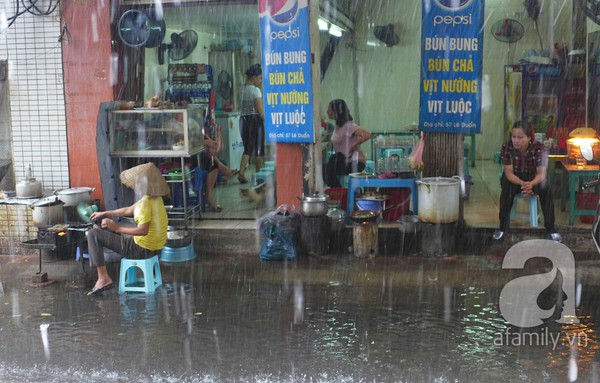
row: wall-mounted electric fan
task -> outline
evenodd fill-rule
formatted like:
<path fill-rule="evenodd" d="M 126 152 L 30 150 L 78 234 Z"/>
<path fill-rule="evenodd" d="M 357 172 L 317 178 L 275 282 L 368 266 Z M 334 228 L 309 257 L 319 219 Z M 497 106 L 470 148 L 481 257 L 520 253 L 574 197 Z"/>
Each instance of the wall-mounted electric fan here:
<path fill-rule="evenodd" d="M 189 55 L 196 48 L 198 41 L 198 34 L 193 30 L 185 30 L 180 33 L 171 33 L 171 44 L 160 44 L 158 51 L 159 57 L 159 63 L 161 66 L 164 62 L 164 53 L 167 49 L 169 52 L 169 57 L 171 61 L 178 61 L 183 59 Z"/>
<path fill-rule="evenodd" d="M 165 23 L 163 17 L 158 17 L 152 9 L 142 10 L 133 9 L 125 12 L 120 18 L 118 24 L 118 34 L 125 45 L 135 48 L 151 48 L 159 46 L 165 35 Z"/>
<path fill-rule="evenodd" d="M 522 24 L 516 20 L 512 19 L 503 19 L 494 23 L 491 28 L 491 33 L 494 38 L 502 42 L 511 43 L 518 41 L 523 37 L 524 33 L 524 28 Z"/>
<path fill-rule="evenodd" d="M 400 39 L 398 35 L 395 31 L 395 28 L 393 24 L 387 24 L 389 25 L 375 26 L 373 32 L 376 38 L 382 42 L 388 47 L 391 47 L 396 45 L 399 43 Z"/>

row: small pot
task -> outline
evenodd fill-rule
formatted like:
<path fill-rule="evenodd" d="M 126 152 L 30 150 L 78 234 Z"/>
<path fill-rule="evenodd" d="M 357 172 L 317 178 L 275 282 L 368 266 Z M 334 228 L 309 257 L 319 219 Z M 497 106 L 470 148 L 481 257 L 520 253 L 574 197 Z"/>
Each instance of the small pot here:
<path fill-rule="evenodd" d="M 301 202 L 300 211 L 303 216 L 322 216 L 327 215 L 329 208 L 328 204 L 329 196 L 322 194 L 316 193 L 310 196 L 304 195 L 298 198 Z"/>
<path fill-rule="evenodd" d="M 396 221 L 399 225 L 399 230 L 404 233 L 416 233 L 421 230 L 420 223 L 418 216 L 412 215 L 403 215 Z"/>
<path fill-rule="evenodd" d="M 55 193 L 62 202 L 67 206 L 77 206 L 81 202 L 87 202 L 91 201 L 91 194 L 96 188 L 84 187 L 78 187 L 57 191 Z"/>
<path fill-rule="evenodd" d="M 42 198 L 32 204 L 31 203 L 33 224 L 38 228 L 42 228 L 56 224 L 64 221 L 63 212 L 63 202 L 55 196 L 49 196 L 51 197 Z"/>

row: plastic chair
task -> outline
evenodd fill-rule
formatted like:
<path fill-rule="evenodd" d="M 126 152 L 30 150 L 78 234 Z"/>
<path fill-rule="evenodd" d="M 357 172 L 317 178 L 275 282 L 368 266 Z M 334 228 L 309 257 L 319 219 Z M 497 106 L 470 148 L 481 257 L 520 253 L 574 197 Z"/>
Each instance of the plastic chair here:
<path fill-rule="evenodd" d="M 128 292 L 143 292 L 147 294 L 155 292 L 158 287 L 162 285 L 162 281 L 159 261 L 159 257 L 156 255 L 148 259 L 134 259 L 122 258 L 121 262 L 119 288 L 119 295 Z M 138 271 L 142 272 L 143 276 L 139 277 L 138 275 Z"/>
<path fill-rule="evenodd" d="M 520 193 L 514 197 L 513 204 L 510 215 L 511 220 L 529 221 L 532 228 L 533 227 L 538 227 L 539 221 L 538 201 L 539 197 L 535 195 L 531 197 L 525 197 Z M 526 200 L 529 205 L 529 210 L 518 210 L 518 204 L 519 200 Z"/>

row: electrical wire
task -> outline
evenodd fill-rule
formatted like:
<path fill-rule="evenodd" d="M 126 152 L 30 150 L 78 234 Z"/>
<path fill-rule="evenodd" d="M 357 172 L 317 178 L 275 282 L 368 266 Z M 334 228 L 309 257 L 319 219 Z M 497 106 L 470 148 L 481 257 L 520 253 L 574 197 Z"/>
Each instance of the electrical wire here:
<path fill-rule="evenodd" d="M 48 16 L 52 14 L 60 3 L 60 0 L 49 0 L 48 5 L 46 10 L 42 10 L 37 6 L 38 0 L 15 0 L 15 12 L 13 16 L 7 18 L 8 24 L 7 29 L 11 27 L 20 15 L 21 16 L 26 13 L 29 13 L 35 16 Z M 20 10 L 22 5 L 23 9 L 22 11 Z"/>

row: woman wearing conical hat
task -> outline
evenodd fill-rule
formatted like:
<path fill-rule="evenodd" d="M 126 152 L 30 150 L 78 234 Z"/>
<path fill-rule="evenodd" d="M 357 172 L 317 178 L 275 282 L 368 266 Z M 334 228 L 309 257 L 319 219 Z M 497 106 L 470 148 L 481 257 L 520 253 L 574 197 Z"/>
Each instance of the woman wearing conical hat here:
<path fill-rule="evenodd" d="M 99 222 L 101 228 L 95 227 L 87 232 L 88 248 L 91 263 L 97 266 L 98 280 L 88 295 L 96 295 L 114 287 L 113 281 L 109 275 L 105 266 L 104 247 L 111 250 L 123 257 L 141 259 L 149 258 L 159 253 L 167 241 L 167 233 L 168 219 L 162 196 L 169 194 L 170 190 L 159 169 L 152 163 L 146 163 L 123 171 L 119 176 L 122 184 L 135 190 L 136 194 L 143 196 L 137 202 L 130 206 L 108 211 L 94 213 L 89 217 L 94 222 Z M 111 217 L 131 217 L 132 216 L 137 226 L 128 227 L 117 224 Z"/>

